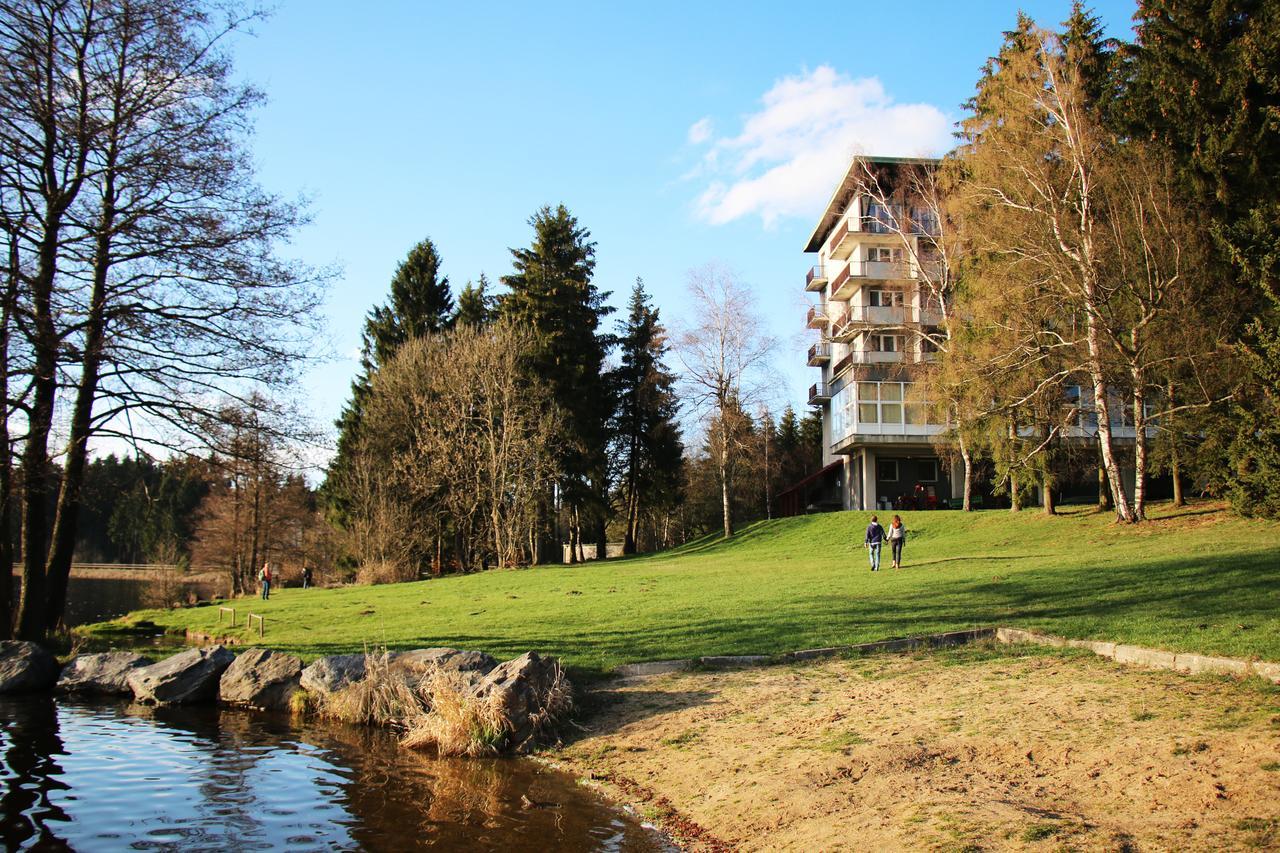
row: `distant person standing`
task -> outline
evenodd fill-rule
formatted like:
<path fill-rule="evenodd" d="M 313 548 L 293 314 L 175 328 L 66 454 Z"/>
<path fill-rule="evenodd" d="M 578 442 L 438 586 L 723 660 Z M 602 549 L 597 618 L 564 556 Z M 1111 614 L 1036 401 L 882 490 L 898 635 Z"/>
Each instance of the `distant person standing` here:
<path fill-rule="evenodd" d="M 261 598 L 265 600 L 269 599 L 272 576 L 272 571 L 270 562 L 265 562 L 259 574 L 259 578 L 261 591 Z"/>
<path fill-rule="evenodd" d="M 864 545 L 868 548 L 871 570 L 879 571 L 881 548 L 886 535 L 884 528 L 879 524 L 877 516 L 873 515 L 865 533 Z"/>
<path fill-rule="evenodd" d="M 895 514 L 887 534 L 891 545 L 892 561 L 892 568 L 900 570 L 903 547 L 905 543 L 907 531 L 899 515 Z"/>
<path fill-rule="evenodd" d="M 305 589 L 310 588 L 312 581 L 312 569 L 309 564 L 303 566 L 302 575 L 302 588 Z"/>

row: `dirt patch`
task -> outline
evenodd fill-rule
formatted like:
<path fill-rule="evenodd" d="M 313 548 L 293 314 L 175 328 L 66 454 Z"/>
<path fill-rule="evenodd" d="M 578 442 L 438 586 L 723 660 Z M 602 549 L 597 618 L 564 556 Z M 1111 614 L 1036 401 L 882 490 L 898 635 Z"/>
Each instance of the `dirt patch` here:
<path fill-rule="evenodd" d="M 1186 849 L 1236 849 L 1280 844 L 1280 689 L 1256 679 L 1242 682 L 1126 668 L 1082 653 L 983 646 L 917 656 L 890 656 L 718 673 L 683 673 L 608 685 L 592 694 L 585 734 L 562 751 L 562 762 L 663 824 L 693 849 Z"/>

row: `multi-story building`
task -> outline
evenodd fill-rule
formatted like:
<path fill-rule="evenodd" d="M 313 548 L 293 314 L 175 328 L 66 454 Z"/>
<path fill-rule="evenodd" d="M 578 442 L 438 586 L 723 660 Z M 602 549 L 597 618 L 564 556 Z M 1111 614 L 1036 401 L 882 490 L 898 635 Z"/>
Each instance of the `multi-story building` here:
<path fill-rule="evenodd" d="M 914 381 L 922 364 L 933 357 L 929 334 L 943 319 L 919 266 L 928 262 L 930 238 L 938 227 L 928 207 L 911 198 L 904 170 L 935 168 L 938 161 L 912 158 L 856 158 L 832 196 L 804 251 L 818 256 L 806 279 L 806 290 L 817 295 L 817 303 L 808 312 L 807 325 L 819 336 L 808 352 L 808 364 L 821 372 L 809 391 L 809 403 L 822 409 L 825 468 L 811 483 L 829 505 L 837 501 L 846 509 L 888 509 L 905 497 L 917 505 L 945 506 L 963 484 L 940 460 L 931 439 L 945 428 L 928 420 L 929 409 Z M 810 498 L 799 496 L 800 505 L 812 505 Z"/>

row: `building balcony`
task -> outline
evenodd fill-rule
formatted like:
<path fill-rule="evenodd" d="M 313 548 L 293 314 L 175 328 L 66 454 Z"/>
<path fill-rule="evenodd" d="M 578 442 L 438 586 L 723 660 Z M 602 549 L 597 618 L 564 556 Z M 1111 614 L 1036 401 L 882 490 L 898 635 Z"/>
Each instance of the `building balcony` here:
<path fill-rule="evenodd" d="M 856 229 L 850 227 L 850 217 L 846 216 L 840 219 L 835 228 L 827 246 L 829 258 L 843 260 L 849 257 L 858 241 Z"/>
<path fill-rule="evenodd" d="M 809 390 L 808 401 L 809 405 L 820 405 L 829 402 L 831 398 L 831 393 L 826 382 L 819 382 L 811 386 Z"/>
<path fill-rule="evenodd" d="M 812 267 L 808 272 L 806 276 L 806 290 L 810 292 L 818 292 L 822 291 L 828 280 L 826 270 L 824 264 L 819 264 Z"/>
<path fill-rule="evenodd" d="M 846 301 L 859 286 L 859 281 L 851 277 L 851 271 L 855 265 L 851 262 L 842 266 L 841 270 L 830 280 L 830 299 Z"/>
<path fill-rule="evenodd" d="M 904 329 L 913 323 L 915 310 L 908 306 L 880 306 L 852 305 L 832 320 L 831 327 L 831 338 L 836 341 L 849 342 L 861 334 L 877 330 L 895 330 Z"/>
<path fill-rule="evenodd" d="M 831 348 L 829 343 L 821 342 L 811 346 L 808 351 L 808 359 L 807 364 L 810 366 L 821 366 L 829 362 L 831 358 Z"/>
<path fill-rule="evenodd" d="M 871 281 L 907 281 L 914 280 L 917 276 L 911 264 L 903 262 L 879 261 L 862 261 L 857 264 L 853 275 Z"/>
<path fill-rule="evenodd" d="M 823 302 L 809 308 L 806 320 L 806 326 L 811 329 L 825 330 L 829 322 L 828 308 L 827 303 Z"/>

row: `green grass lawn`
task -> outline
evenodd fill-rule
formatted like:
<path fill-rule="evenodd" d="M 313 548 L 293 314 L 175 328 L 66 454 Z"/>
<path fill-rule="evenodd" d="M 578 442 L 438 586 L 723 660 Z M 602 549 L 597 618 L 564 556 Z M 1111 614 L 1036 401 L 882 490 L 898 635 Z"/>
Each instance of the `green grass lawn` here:
<path fill-rule="evenodd" d="M 662 554 L 581 565 L 497 571 L 389 586 L 274 591 L 270 601 L 243 599 L 236 607 L 266 616 L 265 645 L 310 657 L 384 645 L 397 649 L 444 645 L 486 651 L 500 658 L 532 649 L 558 656 L 583 674 L 603 672 L 621 663 L 720 654 L 769 653 L 996 624 L 1036 629 L 1070 637 L 1118 641 L 1173 650 L 1280 660 L 1280 524 L 1234 517 L 1216 505 L 1200 504 L 1179 510 L 1157 505 L 1152 522 L 1135 527 L 1112 524 L 1111 517 L 1080 509 L 1049 519 L 1034 511 L 933 512 L 909 513 L 905 570 L 870 573 L 861 543 L 869 513 L 836 513 L 756 523 L 728 541 L 708 538 Z M 106 639 L 114 626 L 145 619 L 176 632 L 187 628 L 250 640 L 247 630 L 219 631 L 215 605 L 168 611 L 145 611 L 86 630 Z"/>

